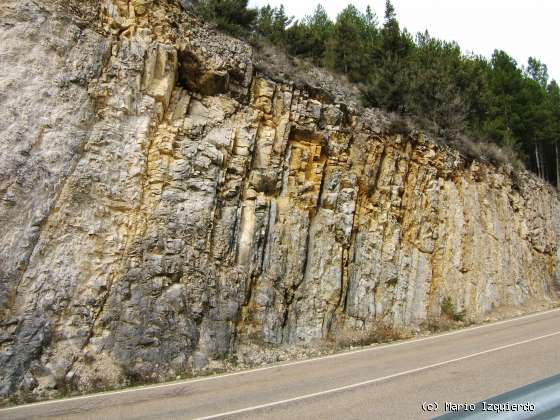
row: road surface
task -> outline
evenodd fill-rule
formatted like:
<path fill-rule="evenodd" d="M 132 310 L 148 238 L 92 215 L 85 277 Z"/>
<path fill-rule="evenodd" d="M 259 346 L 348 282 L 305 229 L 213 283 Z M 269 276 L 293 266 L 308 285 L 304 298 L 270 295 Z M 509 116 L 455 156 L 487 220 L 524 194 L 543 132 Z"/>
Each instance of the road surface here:
<path fill-rule="evenodd" d="M 0 419 L 62 418 L 67 419 L 182 419 L 192 418 L 279 419 L 361 419 L 365 418 L 406 419 L 429 418 L 444 414 L 444 403 L 474 403 L 519 387 L 560 373 L 560 308 L 511 320 L 469 328 L 444 334 L 391 344 L 371 347 L 321 358 L 289 363 L 236 373 L 35 404 L 0 410 Z M 423 407 L 436 410 L 424 412 Z"/>

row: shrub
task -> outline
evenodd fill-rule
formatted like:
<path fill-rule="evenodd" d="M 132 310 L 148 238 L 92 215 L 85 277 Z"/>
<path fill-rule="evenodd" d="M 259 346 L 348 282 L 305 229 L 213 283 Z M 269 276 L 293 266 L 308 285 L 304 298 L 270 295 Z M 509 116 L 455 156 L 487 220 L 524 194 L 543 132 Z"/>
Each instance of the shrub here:
<path fill-rule="evenodd" d="M 465 311 L 457 311 L 455 305 L 450 296 L 445 296 L 442 301 L 441 306 L 442 313 L 447 316 L 451 320 L 459 322 L 463 322 L 466 314 Z"/>
<path fill-rule="evenodd" d="M 367 346 L 376 343 L 386 343 L 408 338 L 412 338 L 412 333 L 408 329 L 401 327 L 395 327 L 384 321 L 378 321 L 373 329 L 366 331 L 355 331 L 342 333 L 334 337 L 334 344 L 335 348 L 340 349 L 346 348 L 352 346 Z"/>
<path fill-rule="evenodd" d="M 259 13 L 256 9 L 248 8 L 248 0 L 202 0 L 195 7 L 195 11 L 204 19 L 215 23 L 218 28 L 235 35 L 243 35 L 248 34 Z"/>

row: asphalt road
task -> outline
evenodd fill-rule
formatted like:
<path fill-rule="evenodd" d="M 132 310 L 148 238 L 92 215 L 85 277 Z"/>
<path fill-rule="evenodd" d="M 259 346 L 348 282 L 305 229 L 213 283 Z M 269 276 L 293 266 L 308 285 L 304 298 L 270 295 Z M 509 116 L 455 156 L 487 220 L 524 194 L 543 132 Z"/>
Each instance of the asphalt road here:
<path fill-rule="evenodd" d="M 67 419 L 175 419 L 198 418 L 301 419 L 361 419 L 365 418 L 406 419 L 428 418 L 444 414 L 444 403 L 474 403 L 519 387 L 560 373 L 560 309 L 419 339 L 372 347 L 326 357 L 266 367 L 255 370 L 56 401 L 35 404 L 0 410 L 0 419 L 62 418 Z M 424 411 L 425 403 L 438 403 L 438 410 Z"/>

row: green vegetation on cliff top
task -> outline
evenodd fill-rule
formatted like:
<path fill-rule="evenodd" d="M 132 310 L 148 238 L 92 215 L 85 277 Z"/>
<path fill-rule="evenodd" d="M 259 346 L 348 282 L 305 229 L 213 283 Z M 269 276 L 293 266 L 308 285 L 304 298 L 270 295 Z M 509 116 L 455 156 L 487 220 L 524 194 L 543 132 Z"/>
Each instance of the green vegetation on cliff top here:
<path fill-rule="evenodd" d="M 275 8 L 268 6 L 257 9 L 248 8 L 248 0 L 205 0 L 198 3 L 197 10 L 204 18 L 212 21 L 221 29 L 252 40 L 265 40 L 284 49 L 291 55 L 305 58 L 317 65 L 343 75 L 361 88 L 363 104 L 412 117 L 423 126 L 463 151 L 499 163 L 515 164 L 518 159 L 540 177 L 556 184 L 560 184 L 560 167 L 558 147 L 560 140 L 560 89 L 556 81 L 549 79 L 546 65 L 535 58 L 529 58 L 527 66 L 522 67 L 504 51 L 496 50 L 490 60 L 477 55 L 463 53 L 458 44 L 434 38 L 427 32 L 414 36 L 400 27 L 393 4 L 387 0 L 384 18 L 381 22 L 371 7 L 362 12 L 352 5 L 347 6 L 333 22 L 320 5 L 312 14 L 299 21 L 287 16 L 283 7 Z"/>

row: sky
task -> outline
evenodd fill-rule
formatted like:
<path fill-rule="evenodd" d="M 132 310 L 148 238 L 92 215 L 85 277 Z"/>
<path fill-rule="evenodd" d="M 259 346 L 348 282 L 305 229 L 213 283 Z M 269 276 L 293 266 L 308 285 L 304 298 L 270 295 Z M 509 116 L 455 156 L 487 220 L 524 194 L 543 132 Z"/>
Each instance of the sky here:
<path fill-rule="evenodd" d="M 560 81 L 560 0 L 392 0 L 399 22 L 413 34 L 427 29 L 431 35 L 449 41 L 457 41 L 464 51 L 469 51 L 489 57 L 495 49 L 504 50 L 521 65 L 526 65 L 528 57 L 532 56 L 547 64 L 550 78 Z M 380 22 L 384 19 L 385 0 L 355 0 L 351 2 L 336 0 L 313 1 L 293 0 L 250 0 L 250 6 L 262 6 L 268 4 L 272 6 L 284 5 L 288 15 L 300 18 L 312 13 L 318 3 L 322 4 L 333 19 L 346 6 L 351 3 L 363 12 L 369 4 L 376 13 Z"/>

